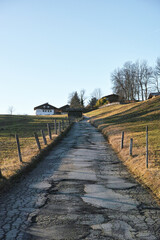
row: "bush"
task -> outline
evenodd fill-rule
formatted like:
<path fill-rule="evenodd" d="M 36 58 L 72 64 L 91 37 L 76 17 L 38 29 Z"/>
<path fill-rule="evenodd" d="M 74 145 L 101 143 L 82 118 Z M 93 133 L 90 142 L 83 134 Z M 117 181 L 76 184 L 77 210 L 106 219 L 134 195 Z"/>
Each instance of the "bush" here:
<path fill-rule="evenodd" d="M 106 98 L 103 98 L 99 99 L 96 103 L 96 107 L 99 107 L 105 104 L 108 104 L 108 100 L 104 99 Z"/>

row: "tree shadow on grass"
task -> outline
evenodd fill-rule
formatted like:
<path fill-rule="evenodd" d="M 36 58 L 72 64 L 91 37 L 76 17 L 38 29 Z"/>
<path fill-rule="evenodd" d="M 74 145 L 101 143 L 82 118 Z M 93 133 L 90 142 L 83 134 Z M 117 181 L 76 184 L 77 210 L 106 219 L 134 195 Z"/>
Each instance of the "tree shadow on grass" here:
<path fill-rule="evenodd" d="M 144 102 L 133 107 L 127 110 L 121 112 L 114 115 L 102 118 L 103 114 L 105 115 L 105 113 L 101 114 L 100 114 L 96 117 L 101 117 L 101 119 L 95 119 L 94 121 L 95 125 L 99 125 L 102 124 L 104 125 L 100 126 L 100 130 L 102 130 L 108 126 L 105 125 L 114 125 L 128 123 L 133 123 L 141 121 L 142 123 L 142 121 L 147 124 L 147 122 L 160 119 L 160 114 L 155 112 L 160 110 L 160 98 L 156 101 Z M 145 115 L 150 114 L 147 116 Z"/>

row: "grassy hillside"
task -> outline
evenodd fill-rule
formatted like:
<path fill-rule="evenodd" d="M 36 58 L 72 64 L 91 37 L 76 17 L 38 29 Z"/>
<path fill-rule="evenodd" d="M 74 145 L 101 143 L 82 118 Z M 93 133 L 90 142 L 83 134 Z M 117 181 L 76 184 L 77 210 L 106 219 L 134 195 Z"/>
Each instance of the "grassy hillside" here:
<path fill-rule="evenodd" d="M 12 115 L 0 115 L 0 168 L 3 176 L 8 179 L 14 175 L 18 171 L 22 168 L 21 167 L 30 162 L 33 156 L 37 155 L 38 150 L 34 136 L 34 131 L 38 134 L 42 148 L 46 147 L 43 142 L 40 130 L 43 129 L 45 133 L 47 140 L 47 144 L 51 143 L 52 140 L 49 139 L 47 128 L 47 123 L 51 124 L 53 138 L 57 137 L 56 136 L 53 131 L 53 127 L 54 119 L 61 120 L 66 117 L 65 115 L 49 116 L 34 116 Z M 18 159 L 17 148 L 15 137 L 15 133 L 18 134 L 21 147 L 22 157 L 23 163 L 20 163 Z"/>
<path fill-rule="evenodd" d="M 156 97 L 156 98 L 142 102 L 136 103 L 115 105 L 111 105 L 91 112 L 86 114 L 87 116 L 92 117 L 90 121 L 104 133 L 107 137 L 112 146 L 120 156 L 124 163 L 132 172 L 160 198 L 160 132 L 160 97 Z M 149 167 L 147 170 L 145 163 L 146 151 L 145 147 L 146 141 L 146 125 L 149 129 Z M 133 157 L 129 156 L 129 148 L 130 138 L 133 138 Z M 125 132 L 124 145 L 124 149 L 121 150 L 121 134 L 123 130 Z"/>

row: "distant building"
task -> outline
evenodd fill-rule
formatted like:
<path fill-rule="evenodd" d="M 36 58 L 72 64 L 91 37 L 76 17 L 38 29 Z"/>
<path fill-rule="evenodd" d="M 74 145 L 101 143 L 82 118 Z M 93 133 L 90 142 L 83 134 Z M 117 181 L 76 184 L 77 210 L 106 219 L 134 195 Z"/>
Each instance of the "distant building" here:
<path fill-rule="evenodd" d="M 55 107 L 47 103 L 40 105 L 34 108 L 36 116 L 37 115 L 50 115 L 59 114 L 59 112 L 58 108 Z"/>
<path fill-rule="evenodd" d="M 79 108 L 70 108 L 68 111 L 68 118 L 73 119 L 77 118 L 81 118 L 83 114 L 83 109 Z"/>
<path fill-rule="evenodd" d="M 160 92 L 155 92 L 157 93 L 150 93 L 148 99 L 150 99 L 154 97 L 160 96 Z"/>
<path fill-rule="evenodd" d="M 109 103 L 115 102 L 119 102 L 120 100 L 120 96 L 116 94 L 112 94 L 102 97 L 102 99 L 106 99 Z"/>
<path fill-rule="evenodd" d="M 59 110 L 61 113 L 62 114 L 67 114 L 70 107 L 70 105 L 65 105 L 61 107 L 60 106 Z"/>

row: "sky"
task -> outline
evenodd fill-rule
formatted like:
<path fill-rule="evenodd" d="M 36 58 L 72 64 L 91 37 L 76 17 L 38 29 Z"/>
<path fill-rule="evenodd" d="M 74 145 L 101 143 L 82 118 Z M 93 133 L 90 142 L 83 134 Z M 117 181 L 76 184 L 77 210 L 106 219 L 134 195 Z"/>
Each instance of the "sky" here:
<path fill-rule="evenodd" d="M 111 75 L 114 70 L 123 66 L 126 61 L 147 60 L 150 66 L 155 66 L 157 57 L 160 57 L 160 0 L 0 0 L 0 114 L 9 114 L 8 107 L 13 106 L 14 110 L 13 114 L 34 114 L 34 107 L 47 102 L 56 107 L 60 107 L 68 103 L 68 99 L 70 94 L 75 91 L 79 93 L 82 89 L 86 89 L 86 105 L 94 90 L 100 88 L 103 96 L 107 95 L 112 93 Z"/>

